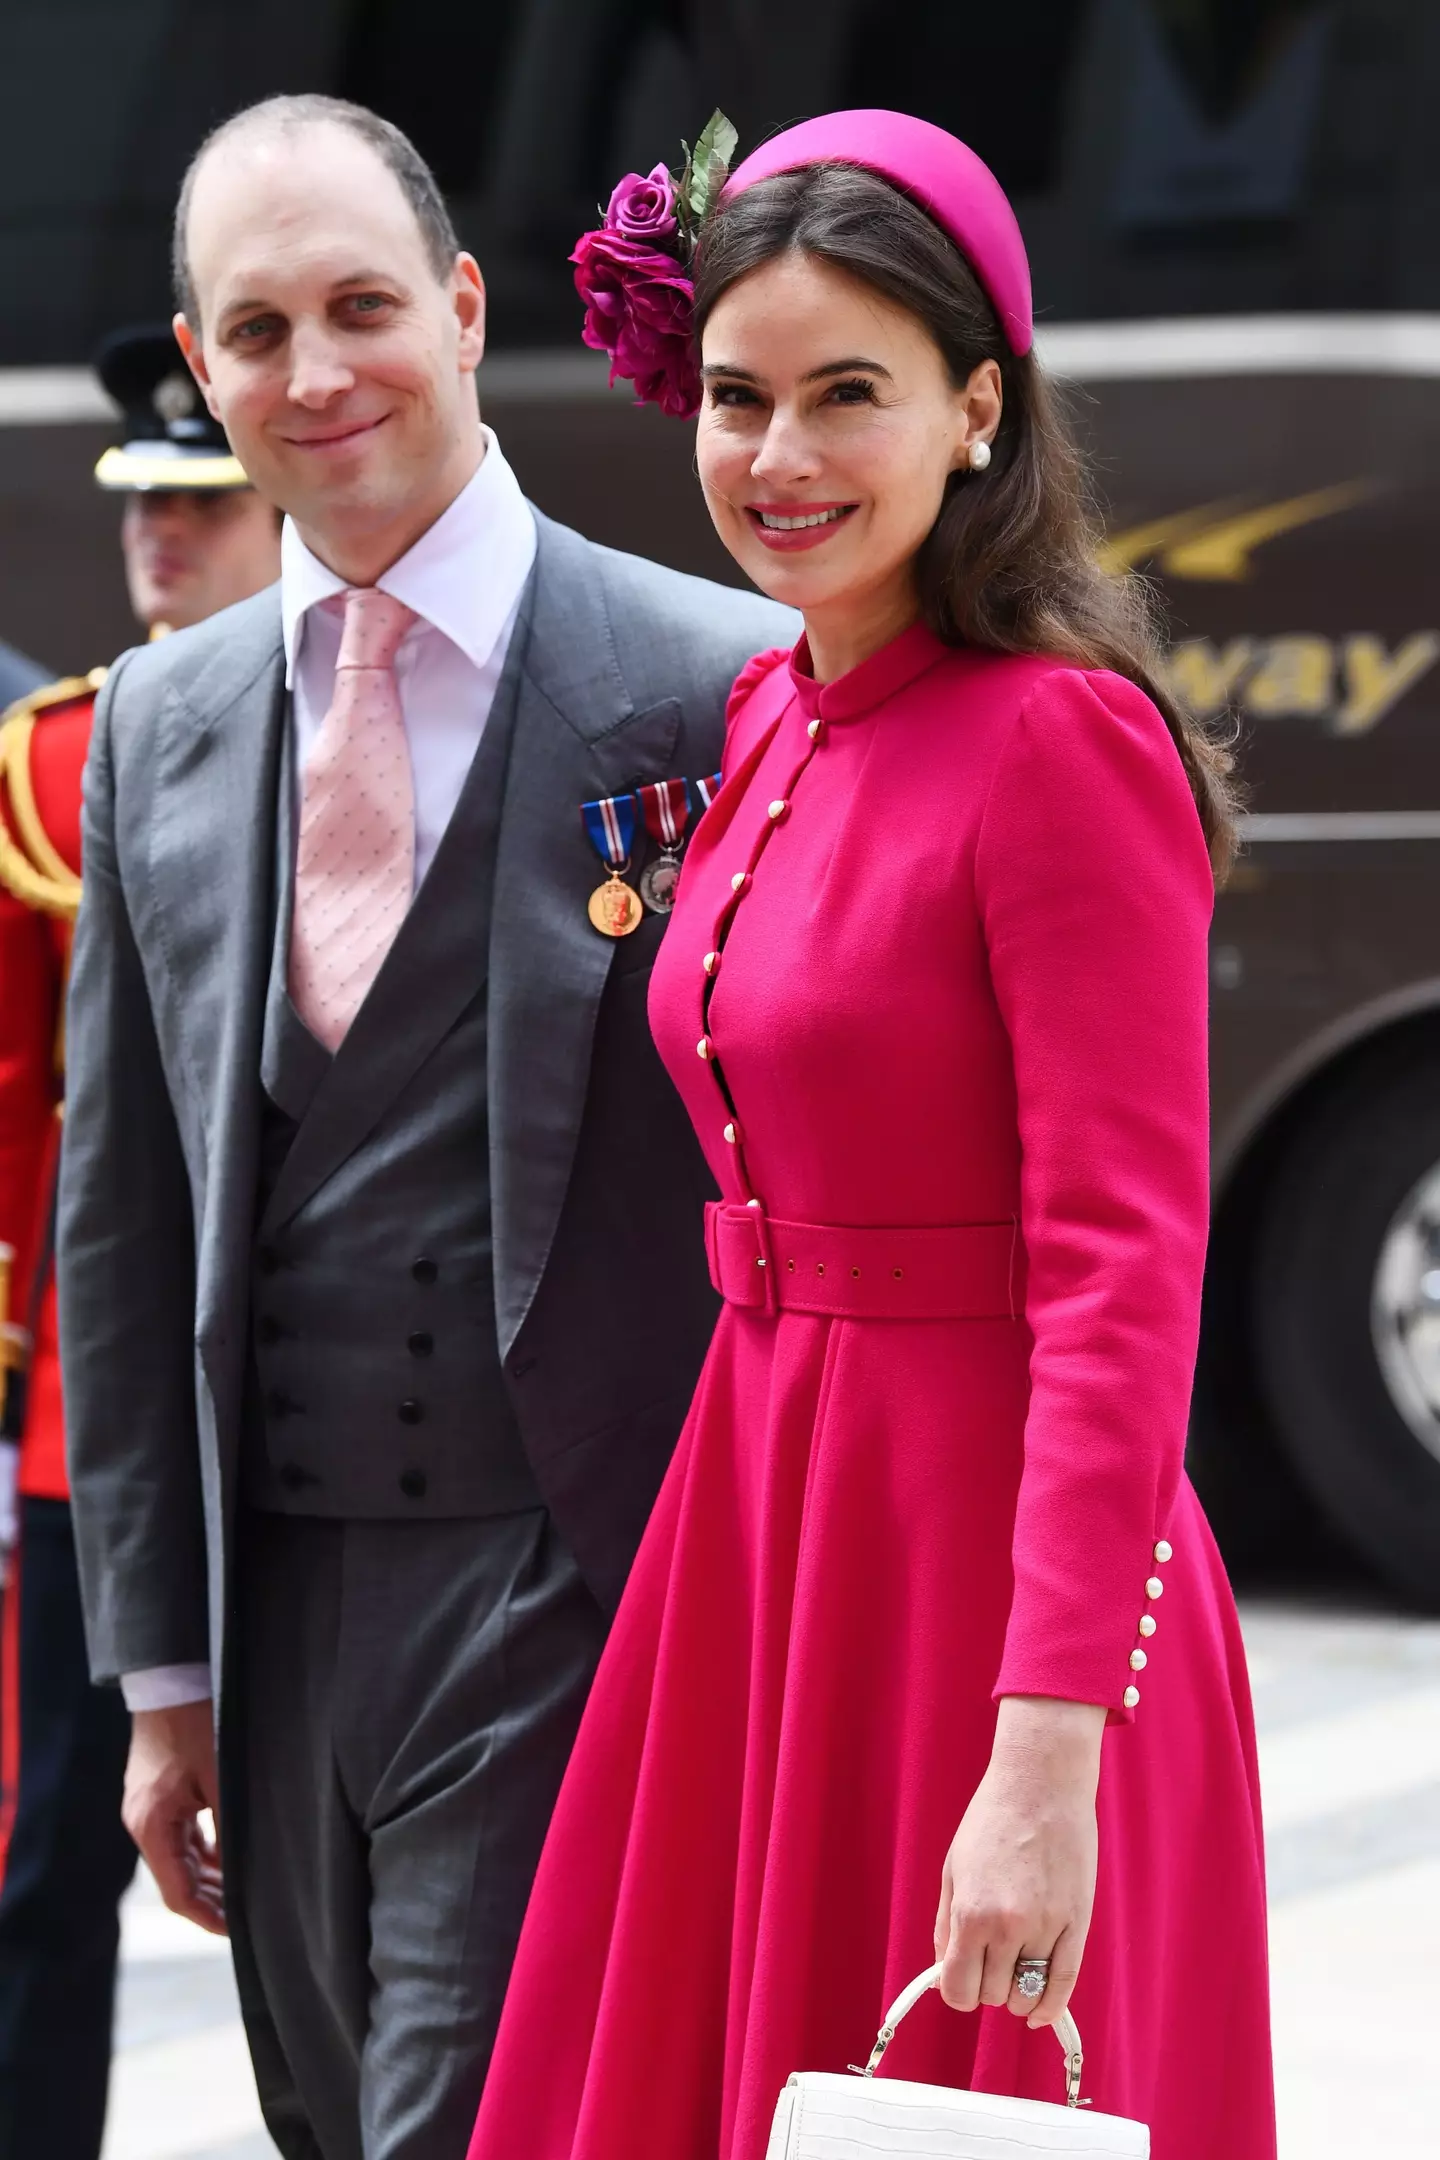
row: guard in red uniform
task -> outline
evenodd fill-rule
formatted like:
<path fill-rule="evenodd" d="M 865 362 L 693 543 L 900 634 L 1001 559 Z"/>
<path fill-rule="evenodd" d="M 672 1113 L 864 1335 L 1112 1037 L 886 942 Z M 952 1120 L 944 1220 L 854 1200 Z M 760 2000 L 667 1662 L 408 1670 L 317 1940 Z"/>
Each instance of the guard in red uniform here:
<path fill-rule="evenodd" d="M 0 1464 L 0 1551 L 8 1555 L 4 1773 L 10 1819 L 0 1900 L 0 2155 L 5 2160 L 98 2160 L 105 2114 L 118 1942 L 118 1903 L 133 1874 L 136 1854 L 119 1818 L 129 1721 L 118 1692 L 89 1684 L 68 1497 L 51 1247 L 55 1172 L 63 1106 L 63 1004 L 72 924 L 79 904 L 81 782 L 101 669 L 24 696 L 0 721 L 0 1336 L 5 1382 Z M 100 485 L 123 493 L 122 546 L 132 608 L 149 635 L 184 627 L 261 589 L 279 575 L 279 519 L 257 496 L 201 403 L 168 330 L 122 333 L 103 348 L 96 367 L 126 419 L 125 440 L 105 452 L 95 472 Z"/>

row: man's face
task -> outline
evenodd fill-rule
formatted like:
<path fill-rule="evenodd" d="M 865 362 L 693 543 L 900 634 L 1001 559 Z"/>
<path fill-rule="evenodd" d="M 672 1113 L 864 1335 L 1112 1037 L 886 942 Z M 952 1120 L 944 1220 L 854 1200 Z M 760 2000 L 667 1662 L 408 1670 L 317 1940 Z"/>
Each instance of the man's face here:
<path fill-rule="evenodd" d="M 126 499 L 122 522 L 122 548 L 131 607 L 139 621 L 149 629 L 162 622 L 173 629 L 186 628 L 265 588 L 280 576 L 279 529 L 276 511 L 249 488 L 220 491 L 174 491 L 132 494 Z"/>
<path fill-rule="evenodd" d="M 321 123 L 286 133 L 244 135 L 215 149 L 196 176 L 187 242 L 199 325 L 177 320 L 177 333 L 216 417 L 259 491 L 290 513 L 306 538 L 343 574 L 353 575 L 356 558 L 374 557 L 372 577 L 432 523 L 475 469 L 482 445 L 472 377 L 483 350 L 484 293 L 476 265 L 464 255 L 445 279 L 436 277 L 413 208 L 376 152 L 342 127 Z"/>

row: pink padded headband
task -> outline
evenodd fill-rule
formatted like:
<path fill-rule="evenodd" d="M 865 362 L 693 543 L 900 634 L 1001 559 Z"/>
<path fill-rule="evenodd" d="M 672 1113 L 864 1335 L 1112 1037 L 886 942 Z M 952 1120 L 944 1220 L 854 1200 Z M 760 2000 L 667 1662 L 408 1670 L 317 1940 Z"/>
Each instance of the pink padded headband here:
<path fill-rule="evenodd" d="M 924 208 L 965 254 L 993 304 L 1012 350 L 1019 356 L 1029 351 L 1033 338 L 1031 279 L 1023 240 L 1010 203 L 991 171 L 971 149 L 941 128 L 922 120 L 880 108 L 835 112 L 801 123 L 760 146 L 728 178 L 722 202 L 763 180 L 819 162 L 846 162 L 877 173 Z"/>

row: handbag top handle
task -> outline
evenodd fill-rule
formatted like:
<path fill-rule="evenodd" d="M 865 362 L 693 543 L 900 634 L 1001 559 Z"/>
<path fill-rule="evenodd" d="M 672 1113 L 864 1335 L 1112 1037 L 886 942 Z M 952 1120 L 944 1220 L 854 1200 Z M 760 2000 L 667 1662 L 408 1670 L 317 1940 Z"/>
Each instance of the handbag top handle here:
<path fill-rule="evenodd" d="M 937 1963 L 909 1983 L 887 2012 L 867 2063 L 863 2067 L 852 2064 L 846 2066 L 857 2076 L 871 2078 L 894 2037 L 898 2026 L 925 1993 L 938 1985 L 943 1971 L 943 1963 Z M 1061 2013 L 1053 2028 L 1066 2059 L 1066 2104 L 1072 2108 L 1091 2104 L 1080 2099 L 1083 2052 L 1078 2029 L 1068 2010 Z"/>

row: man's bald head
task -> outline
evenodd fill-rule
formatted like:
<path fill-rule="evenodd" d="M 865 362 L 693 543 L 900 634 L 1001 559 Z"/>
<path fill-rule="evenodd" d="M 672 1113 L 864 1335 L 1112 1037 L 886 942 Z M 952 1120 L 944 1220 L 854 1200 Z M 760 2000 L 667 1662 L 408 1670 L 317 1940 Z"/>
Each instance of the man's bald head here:
<path fill-rule="evenodd" d="M 413 211 L 427 255 L 438 280 L 448 279 L 460 247 L 436 178 L 407 136 L 390 122 L 363 106 L 320 94 L 278 95 L 241 110 L 212 130 L 192 158 L 181 185 L 172 231 L 172 273 L 176 304 L 193 330 L 199 331 L 199 305 L 189 267 L 189 223 L 196 182 L 203 165 L 221 148 L 238 148 L 245 140 L 284 137 L 315 126 L 338 126 L 371 149 L 395 179 Z"/>

